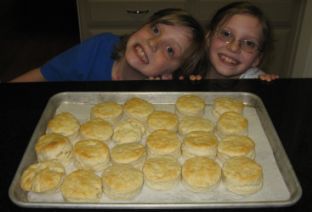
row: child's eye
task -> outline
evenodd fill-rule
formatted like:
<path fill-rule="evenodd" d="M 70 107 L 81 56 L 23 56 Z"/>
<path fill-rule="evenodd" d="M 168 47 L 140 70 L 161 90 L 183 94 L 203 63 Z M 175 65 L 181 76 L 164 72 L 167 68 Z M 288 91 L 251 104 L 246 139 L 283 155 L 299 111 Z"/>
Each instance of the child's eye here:
<path fill-rule="evenodd" d="M 230 31 L 226 29 L 221 29 L 216 32 L 216 36 L 220 39 L 225 42 L 232 42 L 232 41 L 234 37 L 231 31 Z"/>
<path fill-rule="evenodd" d="M 167 51 L 168 55 L 172 57 L 173 55 L 174 57 L 174 49 L 171 47 L 167 47 Z"/>
<path fill-rule="evenodd" d="M 244 42 L 246 46 L 248 46 L 250 48 L 256 48 L 257 46 L 257 44 L 253 41 L 249 40 L 245 40 L 245 42 Z"/>
<path fill-rule="evenodd" d="M 248 40 L 242 40 L 241 43 L 241 48 L 248 52 L 254 52 L 258 50 L 259 48 L 259 46 L 256 41 Z"/>
<path fill-rule="evenodd" d="M 232 33 L 231 32 L 224 29 L 220 31 L 220 35 L 225 38 L 231 38 L 232 37 Z"/>
<path fill-rule="evenodd" d="M 152 28 L 153 33 L 158 34 L 159 34 L 159 29 L 157 25 L 153 25 Z"/>

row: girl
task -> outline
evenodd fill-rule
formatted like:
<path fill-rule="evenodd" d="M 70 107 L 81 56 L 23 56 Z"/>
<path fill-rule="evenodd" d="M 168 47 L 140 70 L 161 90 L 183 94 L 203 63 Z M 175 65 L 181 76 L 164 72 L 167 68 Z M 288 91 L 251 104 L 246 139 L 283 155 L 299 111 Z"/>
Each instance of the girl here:
<path fill-rule="evenodd" d="M 207 51 L 209 62 L 208 72 L 206 78 L 210 79 L 215 78 L 258 78 L 269 81 L 279 78 L 278 76 L 273 74 L 267 74 L 260 70 L 258 67 L 271 45 L 271 31 L 269 23 L 260 9 L 248 2 L 235 2 L 227 5 L 218 10 L 208 25 L 206 37 L 207 43 Z"/>
<path fill-rule="evenodd" d="M 14 79 L 10 82 L 54 81 L 75 81 L 116 80 L 137 80 L 144 79 L 148 77 L 161 77 L 165 78 L 169 77 L 173 74 L 177 76 L 190 74 L 199 61 L 204 57 L 204 50 L 201 48 L 205 41 L 204 32 L 199 23 L 191 16 L 181 9 L 164 9 L 153 14 L 146 24 L 138 30 L 130 35 L 121 38 L 113 34 L 107 33 L 96 36 L 72 48 L 51 60 L 41 67 L 30 71 Z"/>

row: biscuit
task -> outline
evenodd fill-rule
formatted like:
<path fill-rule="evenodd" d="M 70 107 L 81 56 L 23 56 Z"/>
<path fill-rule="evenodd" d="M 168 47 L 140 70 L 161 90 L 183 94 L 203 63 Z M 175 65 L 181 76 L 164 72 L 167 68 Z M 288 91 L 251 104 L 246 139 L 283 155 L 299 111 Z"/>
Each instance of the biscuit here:
<path fill-rule="evenodd" d="M 87 140 L 81 140 L 76 143 L 73 150 L 74 162 L 77 168 L 82 169 L 86 169 L 98 172 L 102 171 L 107 167 L 110 160 L 109 150 L 108 146 L 104 143 L 98 140 L 89 139 Z"/>
<path fill-rule="evenodd" d="M 198 117 L 187 117 L 180 120 L 178 130 L 181 135 L 185 135 L 193 131 L 204 131 L 209 132 L 213 131 L 214 127 L 214 125 L 209 119 Z"/>
<path fill-rule="evenodd" d="M 178 123 L 178 119 L 176 115 L 176 114 L 170 112 L 164 111 L 155 111 L 149 115 L 148 118 L 147 123 L 149 131 L 151 132 L 155 130 L 161 129 L 165 129 L 170 130 L 175 132 L 177 131 Z"/>
<path fill-rule="evenodd" d="M 220 140 L 217 150 L 217 154 L 218 158 L 221 162 L 223 162 L 231 157 L 241 156 L 245 156 L 250 158 L 253 159 L 255 158 L 255 144 L 253 140 L 249 137 L 245 136 L 239 136 L 233 135 L 235 136 L 227 136 Z"/>
<path fill-rule="evenodd" d="M 143 169 L 145 184 L 149 187 L 156 190 L 167 190 L 171 189 L 177 185 L 180 181 L 181 177 L 181 167 L 179 163 L 176 158 L 170 157 L 155 157 L 153 158 L 149 158 L 149 159 L 145 161 Z"/>
<path fill-rule="evenodd" d="M 79 130 L 81 139 L 94 139 L 99 140 L 105 142 L 109 141 L 113 133 L 113 129 L 110 123 L 101 119 L 94 119 L 86 122 L 81 125 Z"/>
<path fill-rule="evenodd" d="M 116 124 L 116 127 L 115 127 L 112 139 L 118 144 L 126 143 L 139 142 L 140 142 L 145 132 L 145 128 L 143 124 L 137 120 L 133 119 L 127 119 Z"/>
<path fill-rule="evenodd" d="M 185 187 L 190 190 L 194 192 L 203 192 L 210 191 L 215 188 L 217 187 L 221 180 L 221 168 L 214 160 L 210 159 L 207 157 L 201 157 L 197 156 L 199 157 L 193 157 L 185 161 L 182 167 L 182 182 Z"/>
<path fill-rule="evenodd" d="M 108 101 L 104 102 L 98 103 L 92 107 L 91 108 L 90 115 L 90 119 L 92 119 L 99 118 L 109 122 L 112 124 L 114 124 L 119 121 L 122 115 L 123 111 L 123 110 L 122 106 L 117 103 L 113 101 Z"/>
<path fill-rule="evenodd" d="M 248 120 L 242 115 L 238 113 L 234 112 L 226 112 L 221 115 L 216 124 L 215 132 L 218 137 L 222 138 L 231 135 L 247 135 L 248 133 Z"/>
<path fill-rule="evenodd" d="M 182 149 L 182 155 L 187 158 L 189 158 L 195 156 L 205 156 L 215 160 L 217 152 L 218 141 L 217 137 L 211 132 L 199 131 L 193 131 L 186 135 L 183 141 L 181 149 Z"/>
<path fill-rule="evenodd" d="M 78 134 L 79 129 L 80 125 L 79 121 L 72 113 L 68 112 L 62 112 L 60 113 L 55 115 L 52 119 L 48 121 L 47 128 L 47 133 L 55 133 L 63 135 L 69 137 L 70 139 L 74 139 Z"/>
<path fill-rule="evenodd" d="M 222 174 L 222 179 L 225 186 L 228 190 L 234 193 L 242 195 L 247 195 L 255 193 L 262 189 L 263 179 L 263 175 L 262 166 L 255 161 L 249 158 L 245 157 L 233 157 L 225 161 L 223 165 Z"/>
<path fill-rule="evenodd" d="M 79 169 L 65 176 L 63 183 L 61 186 L 61 192 L 65 201 L 70 202 L 99 202 L 100 199 L 102 195 L 102 187 L 101 178 L 94 173 L 93 171 L 89 170 L 87 170 Z"/>
<path fill-rule="evenodd" d="M 145 100 L 137 97 L 134 97 L 127 100 L 124 105 L 124 112 L 127 117 L 135 119 L 142 121 L 146 121 L 149 115 L 154 111 L 154 107 L 152 104 Z"/>
<path fill-rule="evenodd" d="M 115 164 L 104 170 L 102 177 L 102 183 L 104 192 L 109 198 L 117 200 L 127 200 L 135 198 L 141 191 L 143 186 L 143 173 L 139 170 L 128 164 Z"/>
<path fill-rule="evenodd" d="M 199 117 L 203 115 L 204 114 L 205 106 L 205 101 L 201 97 L 194 95 L 183 95 L 178 98 L 175 104 L 176 112 L 180 117 L 187 116 L 195 116 Z"/>
<path fill-rule="evenodd" d="M 23 172 L 21 178 L 20 185 L 22 189 L 26 191 L 30 191 L 38 193 L 49 193 L 56 192 L 59 188 L 62 182 L 63 182 L 63 178 L 65 175 L 65 170 L 62 164 L 54 160 L 50 160 L 52 161 L 39 162 L 31 165 L 26 168 Z"/>
<path fill-rule="evenodd" d="M 113 163 L 122 164 L 129 164 L 137 168 L 142 169 L 144 161 L 145 161 L 146 153 L 145 147 L 143 144 L 135 143 L 127 143 L 123 144 L 119 144 L 115 146 L 111 149 L 111 158 Z"/>
<path fill-rule="evenodd" d="M 168 155 L 178 158 L 181 154 L 181 143 L 176 133 L 165 129 L 161 129 L 155 131 L 148 135 L 148 136 L 146 140 L 146 144 L 148 155 L 148 157 L 150 157 Z"/>
<path fill-rule="evenodd" d="M 217 118 L 219 118 L 223 113 L 233 111 L 231 112 L 236 112 L 242 114 L 244 107 L 244 105 L 242 101 L 231 97 L 227 97 L 223 96 L 225 97 L 218 97 L 214 99 L 212 109 L 212 114 Z"/>
<path fill-rule="evenodd" d="M 66 165 L 72 162 L 72 151 L 73 147 L 71 143 L 67 137 L 59 134 L 51 133 L 50 134 L 46 134 L 41 136 L 38 140 L 35 145 L 35 150 L 37 157 L 38 161 L 40 162 L 54 159 L 60 162 L 64 165 Z"/>

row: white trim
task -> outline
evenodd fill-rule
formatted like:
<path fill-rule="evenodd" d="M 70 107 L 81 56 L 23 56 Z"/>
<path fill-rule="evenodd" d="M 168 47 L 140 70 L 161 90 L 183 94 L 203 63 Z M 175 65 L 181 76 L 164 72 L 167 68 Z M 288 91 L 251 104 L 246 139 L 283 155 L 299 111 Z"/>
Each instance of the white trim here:
<path fill-rule="evenodd" d="M 308 51 L 306 59 L 306 63 L 303 71 L 303 77 L 312 77 L 312 39 L 310 36 L 310 42 L 309 42 L 310 44 L 308 46 Z"/>
<path fill-rule="evenodd" d="M 306 3 L 304 12 L 304 16 L 302 22 L 301 32 L 299 38 L 298 46 L 291 76 L 292 77 L 302 78 L 303 77 L 312 77 L 312 35 L 311 20 L 312 4 L 312 0 L 307 0 Z"/>

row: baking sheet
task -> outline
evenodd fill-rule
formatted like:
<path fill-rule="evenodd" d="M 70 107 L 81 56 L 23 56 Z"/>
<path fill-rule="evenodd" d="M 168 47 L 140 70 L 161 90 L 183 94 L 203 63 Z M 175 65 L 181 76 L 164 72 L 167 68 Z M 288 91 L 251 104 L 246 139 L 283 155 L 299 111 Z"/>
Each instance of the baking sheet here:
<path fill-rule="evenodd" d="M 68 208 L 72 207 L 89 208 L 182 208 L 188 207 L 197 208 L 259 207 L 280 206 L 287 206 L 293 204 L 298 201 L 302 193 L 301 187 L 286 154 L 263 104 L 260 98 L 250 93 L 238 92 L 64 92 L 53 96 L 48 103 L 38 123 L 20 164 L 10 187 L 9 194 L 12 201 L 16 204 L 23 207 L 55 207 Z M 165 110 L 174 112 L 174 105 L 177 98 L 182 95 L 191 94 L 200 96 L 205 99 L 207 105 L 204 116 L 215 122 L 215 118 L 211 115 L 211 108 L 214 98 L 221 96 L 229 96 L 243 100 L 246 106 L 244 110 L 244 116 L 249 120 L 249 136 L 256 142 L 256 161 L 263 166 L 264 179 L 263 189 L 255 194 L 247 196 L 240 196 L 227 191 L 221 183 L 216 189 L 210 192 L 200 193 L 190 192 L 180 184 L 175 188 L 168 191 L 156 191 L 144 186 L 142 191 L 134 200 L 124 201 L 118 201 L 109 199 L 103 195 L 100 203 L 85 203 L 81 204 L 64 202 L 60 193 L 45 195 L 40 195 L 29 192 L 24 192 L 19 185 L 19 181 L 22 171 L 29 165 L 35 162 L 36 158 L 34 150 L 34 145 L 38 137 L 44 133 L 46 128 L 47 122 L 57 113 L 64 111 L 70 111 L 83 123 L 89 119 L 90 109 L 94 104 L 104 101 L 111 100 L 116 102 L 122 104 L 129 98 L 134 96 L 145 99 L 155 105 L 156 110 Z"/>

